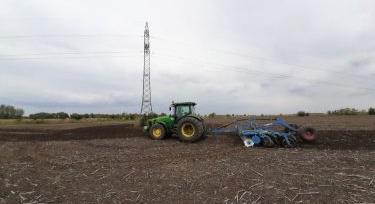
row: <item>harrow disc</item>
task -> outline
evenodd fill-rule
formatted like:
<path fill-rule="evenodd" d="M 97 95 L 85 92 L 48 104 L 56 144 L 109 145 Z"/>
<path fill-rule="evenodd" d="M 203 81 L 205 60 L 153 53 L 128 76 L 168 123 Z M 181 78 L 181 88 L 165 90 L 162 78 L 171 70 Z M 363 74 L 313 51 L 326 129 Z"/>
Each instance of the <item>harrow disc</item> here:
<path fill-rule="evenodd" d="M 259 145 L 262 141 L 260 137 L 256 135 L 255 135 L 251 137 L 252 141 L 253 141 L 254 145 Z"/>
<path fill-rule="evenodd" d="M 264 147 L 274 147 L 275 145 L 275 144 L 271 138 L 268 136 L 266 135 L 262 137 L 262 143 Z"/>
<path fill-rule="evenodd" d="M 281 142 L 283 147 L 289 148 L 293 148 L 297 146 L 297 141 L 294 139 L 290 137 L 286 138 L 287 137 L 283 138 Z"/>

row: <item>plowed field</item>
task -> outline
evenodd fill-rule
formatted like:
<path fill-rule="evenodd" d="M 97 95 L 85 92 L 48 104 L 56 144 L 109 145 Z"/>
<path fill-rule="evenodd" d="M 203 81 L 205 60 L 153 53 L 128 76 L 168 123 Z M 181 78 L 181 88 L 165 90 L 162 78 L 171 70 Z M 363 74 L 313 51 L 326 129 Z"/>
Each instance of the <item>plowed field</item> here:
<path fill-rule="evenodd" d="M 160 141 L 153 141 L 144 136 L 141 129 L 129 124 L 97 125 L 81 127 L 64 128 L 44 127 L 36 125 L 32 127 L 0 127 L 0 203 L 130 203 L 134 202 L 147 203 L 320 203 L 375 203 L 375 119 L 371 117 L 311 117 L 304 118 L 292 117 L 286 119 L 294 123 L 307 124 L 317 127 L 320 138 L 316 144 L 305 144 L 295 149 L 275 148 L 245 148 L 240 139 L 234 136 L 209 137 L 197 143 L 189 144 L 181 143 L 175 137 Z M 221 120 L 209 120 L 210 125 L 215 126 L 225 122 Z"/>

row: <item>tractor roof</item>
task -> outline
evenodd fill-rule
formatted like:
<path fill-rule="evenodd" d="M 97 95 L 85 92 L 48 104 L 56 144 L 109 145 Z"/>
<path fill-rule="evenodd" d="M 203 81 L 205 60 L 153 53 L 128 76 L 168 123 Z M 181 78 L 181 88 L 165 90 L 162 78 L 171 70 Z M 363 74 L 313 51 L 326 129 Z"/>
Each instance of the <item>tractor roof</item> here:
<path fill-rule="evenodd" d="M 196 106 L 195 105 L 197 104 L 194 102 L 182 102 L 178 103 L 172 102 L 172 106 L 188 105 Z"/>

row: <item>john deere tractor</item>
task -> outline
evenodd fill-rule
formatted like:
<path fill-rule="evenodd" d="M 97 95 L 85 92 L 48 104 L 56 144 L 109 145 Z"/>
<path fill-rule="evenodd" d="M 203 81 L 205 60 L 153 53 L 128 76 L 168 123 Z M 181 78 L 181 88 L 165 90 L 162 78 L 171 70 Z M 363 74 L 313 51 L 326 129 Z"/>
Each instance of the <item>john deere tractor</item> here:
<path fill-rule="evenodd" d="M 149 135 L 151 139 L 157 140 L 161 140 L 170 135 L 176 135 L 181 141 L 186 142 L 194 142 L 204 137 L 205 131 L 204 123 L 203 119 L 195 113 L 195 107 L 196 103 L 192 102 L 175 103 L 173 101 L 169 109 L 172 111 L 172 114 L 168 116 L 163 116 L 151 119 L 147 121 L 147 125 L 143 128 Z"/>

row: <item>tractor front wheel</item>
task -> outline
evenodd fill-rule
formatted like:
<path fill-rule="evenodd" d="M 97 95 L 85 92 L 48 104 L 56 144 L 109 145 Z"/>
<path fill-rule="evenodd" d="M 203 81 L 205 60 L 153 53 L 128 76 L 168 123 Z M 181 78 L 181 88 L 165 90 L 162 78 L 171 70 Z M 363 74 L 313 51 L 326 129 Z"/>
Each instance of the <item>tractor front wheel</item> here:
<path fill-rule="evenodd" d="M 204 127 L 203 122 L 193 117 L 191 117 L 181 118 L 177 125 L 178 135 L 179 139 L 184 142 L 194 142 L 200 139 L 204 136 Z"/>
<path fill-rule="evenodd" d="M 156 140 L 160 140 L 164 139 L 165 135 L 166 135 L 166 131 L 163 125 L 159 124 L 156 124 L 152 125 L 149 131 L 150 138 Z"/>

